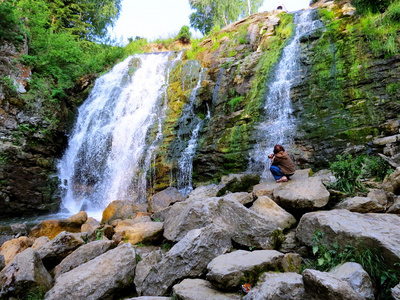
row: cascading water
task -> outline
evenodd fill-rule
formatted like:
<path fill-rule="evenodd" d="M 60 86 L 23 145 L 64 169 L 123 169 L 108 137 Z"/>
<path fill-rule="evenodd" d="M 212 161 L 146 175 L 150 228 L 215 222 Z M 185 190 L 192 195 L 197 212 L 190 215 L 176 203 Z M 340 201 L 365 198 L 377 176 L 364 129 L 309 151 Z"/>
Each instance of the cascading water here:
<path fill-rule="evenodd" d="M 188 103 L 183 110 L 182 117 L 181 119 L 187 120 L 188 124 L 186 125 L 186 129 L 192 130 L 192 132 L 186 148 L 182 152 L 182 153 L 178 159 L 178 163 L 177 186 L 179 190 L 182 194 L 186 196 L 193 189 L 192 184 L 193 158 L 197 147 L 198 139 L 198 134 L 204 123 L 204 121 L 210 117 L 208 113 L 205 119 L 201 120 L 194 112 L 194 107 L 197 94 L 205 75 L 205 69 L 201 68 L 199 74 L 196 86 L 192 90 L 189 99 Z M 181 139 L 180 135 L 178 133 L 178 138 Z"/>
<path fill-rule="evenodd" d="M 251 155 L 249 170 L 260 173 L 263 179 L 268 178 L 270 163 L 268 156 L 272 152 L 274 145 L 278 144 L 289 146 L 292 142 L 296 126 L 292 110 L 290 94 L 291 87 L 298 78 L 299 71 L 300 39 L 301 37 L 311 33 L 322 26 L 322 22 L 318 20 L 312 20 L 313 10 L 306 10 L 295 13 L 294 20 L 296 27 L 294 35 L 288 45 L 283 49 L 281 57 L 275 69 L 275 73 L 273 79 L 269 82 L 264 109 L 265 112 L 264 119 L 259 125 L 257 142 Z"/>
<path fill-rule="evenodd" d="M 169 72 L 180 58 L 181 54 L 174 60 L 170 60 L 171 53 L 136 55 L 128 58 L 114 67 L 110 72 L 98 79 L 89 97 L 80 108 L 77 120 L 66 151 L 58 165 L 58 175 L 61 181 L 61 188 L 64 193 L 61 206 L 73 214 L 83 209 L 94 214 L 101 212 L 112 200 L 130 200 L 143 201 L 146 197 L 146 177 L 153 155 L 158 143 L 162 137 L 161 130 L 161 123 L 165 117 L 166 101 L 166 92 Z M 158 129 L 158 133 L 151 137 L 147 134 L 150 128 Z"/>

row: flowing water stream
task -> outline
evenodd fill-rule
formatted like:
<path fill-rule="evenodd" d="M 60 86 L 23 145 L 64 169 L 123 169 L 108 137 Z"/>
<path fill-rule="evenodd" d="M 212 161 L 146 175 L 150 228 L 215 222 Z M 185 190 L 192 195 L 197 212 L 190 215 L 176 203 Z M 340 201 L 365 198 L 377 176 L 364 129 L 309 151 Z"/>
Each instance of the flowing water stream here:
<path fill-rule="evenodd" d="M 146 201 L 146 176 L 153 158 L 155 149 L 162 138 L 161 126 L 165 117 L 166 103 L 166 94 L 169 72 L 181 58 L 181 54 L 171 60 L 172 53 L 155 54 L 137 55 L 128 58 L 114 67 L 111 71 L 97 80 L 89 97 L 79 109 L 78 117 L 73 131 L 69 139 L 68 147 L 58 165 L 58 175 L 61 181 L 61 188 L 63 192 L 62 206 L 64 210 L 75 213 L 83 209 L 93 216 L 100 213 L 112 200 L 127 200 Z M 159 132 L 152 137 L 147 134 L 150 128 Z"/>
<path fill-rule="evenodd" d="M 296 128 L 291 101 L 290 94 L 292 85 L 298 80 L 301 74 L 299 59 L 301 50 L 300 43 L 301 37 L 310 34 L 314 31 L 322 26 L 321 20 L 313 20 L 313 10 L 304 10 L 294 14 L 294 22 L 296 26 L 294 35 L 282 52 L 281 58 L 275 68 L 275 72 L 272 78 L 268 83 L 265 101 L 263 121 L 259 125 L 257 142 L 251 155 L 249 169 L 254 172 L 260 173 L 263 179 L 269 178 L 270 173 L 269 171 L 270 163 L 268 156 L 272 152 L 274 145 L 281 144 L 286 148 L 290 148 Z"/>

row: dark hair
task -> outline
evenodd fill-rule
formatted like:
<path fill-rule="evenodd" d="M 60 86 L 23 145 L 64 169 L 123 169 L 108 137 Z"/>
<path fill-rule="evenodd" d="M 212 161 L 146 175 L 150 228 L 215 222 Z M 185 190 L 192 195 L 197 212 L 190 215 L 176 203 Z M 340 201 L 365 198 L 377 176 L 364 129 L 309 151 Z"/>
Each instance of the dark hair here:
<path fill-rule="evenodd" d="M 273 153 L 276 154 L 280 152 L 281 151 L 285 151 L 284 147 L 281 145 L 275 145 L 274 148 Z"/>

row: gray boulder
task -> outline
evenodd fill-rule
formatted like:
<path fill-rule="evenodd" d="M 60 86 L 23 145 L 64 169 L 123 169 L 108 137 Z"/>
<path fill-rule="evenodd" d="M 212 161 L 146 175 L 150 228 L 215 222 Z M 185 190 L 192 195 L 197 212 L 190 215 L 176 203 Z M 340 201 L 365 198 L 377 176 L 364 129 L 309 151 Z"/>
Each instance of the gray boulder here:
<path fill-rule="evenodd" d="M 393 288 L 391 290 L 392 295 L 395 300 L 400 300 L 400 283 Z"/>
<path fill-rule="evenodd" d="M 128 242 L 134 245 L 141 242 L 146 243 L 151 243 L 159 241 L 163 235 L 163 222 L 155 222 L 149 221 L 151 222 L 140 222 L 130 226 L 128 225 L 118 225 L 115 229 L 115 233 L 112 239 L 118 242 L 124 241 Z"/>
<path fill-rule="evenodd" d="M 157 193 L 150 198 L 149 205 L 149 212 L 153 213 L 161 210 L 176 202 L 184 201 L 185 197 L 174 187 L 169 187 L 164 190 L 160 192 Z"/>
<path fill-rule="evenodd" d="M 207 299 L 218 300 L 239 300 L 242 298 L 237 294 L 233 294 L 223 293 L 214 289 L 211 283 L 205 280 L 201 279 L 185 279 L 180 283 L 173 286 L 173 292 L 175 296 L 179 299 L 186 300 L 203 300 Z"/>
<path fill-rule="evenodd" d="M 113 241 L 105 240 L 98 240 L 100 241 L 95 241 L 82 246 L 77 249 L 60 262 L 61 263 L 55 267 L 54 273 L 55 279 L 62 274 L 68 272 L 73 269 L 99 256 L 109 250 L 115 245 Z"/>
<path fill-rule="evenodd" d="M 136 264 L 136 255 L 135 250 L 131 244 L 126 243 L 97 257 L 82 265 L 66 273 L 60 275 L 56 280 L 54 287 L 45 294 L 46 300 L 56 300 L 60 299 L 67 300 L 85 299 L 89 300 L 102 299 L 108 299 L 119 290 L 129 287 L 132 283 L 134 277 Z"/>
<path fill-rule="evenodd" d="M 134 281 L 136 288 L 136 290 L 138 294 L 142 294 L 142 286 L 143 282 L 154 266 L 161 261 L 164 255 L 162 251 L 161 250 L 157 250 L 151 252 L 147 254 L 141 255 L 141 259 L 137 264 L 136 268 Z"/>
<path fill-rule="evenodd" d="M 279 189 L 275 189 L 273 193 L 273 198 L 276 203 L 280 206 L 285 209 L 292 210 L 296 209 L 311 210 L 324 207 L 328 203 L 330 194 L 323 184 L 319 177 L 312 177 L 308 178 L 305 178 L 301 180 L 293 180 L 283 185 Z"/>
<path fill-rule="evenodd" d="M 188 232 L 185 237 L 172 247 L 160 262 L 153 267 L 144 281 L 142 287 L 142 294 L 148 295 L 161 296 L 166 294 L 177 281 L 190 277 L 199 277 L 206 274 L 207 264 L 216 257 L 229 251 L 232 247 L 230 238 L 226 231 L 212 225 L 200 229 L 195 229 Z"/>
<path fill-rule="evenodd" d="M 296 230 L 296 235 L 299 241 L 310 247 L 314 244 L 312 240 L 316 229 L 324 233 L 322 243 L 329 245 L 336 243 L 343 248 L 347 245 L 358 247 L 362 246 L 371 249 L 376 249 L 384 258 L 389 267 L 393 267 L 395 263 L 400 262 L 400 231 L 397 229 L 400 228 L 400 216 L 392 214 L 363 214 L 351 212 L 347 210 L 333 210 L 329 211 L 321 211 L 308 213 L 303 215 Z"/>
<path fill-rule="evenodd" d="M 265 217 L 266 219 L 274 222 L 280 229 L 289 228 L 297 222 L 295 218 L 289 213 L 283 209 L 267 196 L 260 196 L 253 204 L 250 208 L 250 210 Z"/>
<path fill-rule="evenodd" d="M 303 300 L 307 299 L 305 296 L 305 291 L 302 276 L 296 273 L 268 273 L 263 274 L 260 278 L 259 283 L 254 287 L 250 291 L 242 300 Z"/>
<path fill-rule="evenodd" d="M 52 240 L 40 247 L 36 250 L 39 254 L 46 268 L 49 270 L 53 268 L 76 249 L 80 246 L 84 244 L 84 241 L 80 238 L 71 233 L 63 231 Z"/>
<path fill-rule="evenodd" d="M 387 213 L 398 214 L 400 214 L 400 197 L 398 196 L 397 195 L 394 199 L 394 202 L 387 211 Z"/>
<path fill-rule="evenodd" d="M 225 195 L 224 194 L 224 199 L 236 201 L 242 204 L 243 205 L 250 203 L 254 201 L 252 193 L 242 192 L 238 192 L 234 193 L 229 193 Z"/>
<path fill-rule="evenodd" d="M 3 255 L 0 255 L 0 272 L 5 266 L 5 259 Z"/>
<path fill-rule="evenodd" d="M 395 171 L 388 176 L 390 177 L 386 177 L 383 182 L 385 190 L 389 192 L 396 193 L 400 188 L 400 167 L 397 167 Z"/>
<path fill-rule="evenodd" d="M 224 290 L 238 290 L 241 282 L 243 278 L 250 277 L 259 276 L 260 272 L 266 271 L 279 270 L 281 267 L 281 261 L 284 256 L 284 254 L 274 250 L 260 250 L 251 252 L 249 251 L 239 250 L 227 254 L 221 255 L 213 259 L 207 266 L 208 271 L 206 279 L 211 282 L 218 288 Z"/>
<path fill-rule="evenodd" d="M 224 185 L 220 185 L 212 184 L 211 185 L 205 186 L 200 186 L 191 191 L 187 197 L 188 200 L 192 200 L 196 199 L 199 200 L 212 197 L 216 197 L 219 192 L 224 188 Z"/>
<path fill-rule="evenodd" d="M 353 289 L 357 293 L 362 296 L 367 300 L 375 300 L 373 284 L 370 277 L 366 271 L 362 267 L 360 264 L 352 262 L 348 262 L 341 265 L 337 266 L 328 273 L 339 279 L 347 282 Z"/>
<path fill-rule="evenodd" d="M 249 246 L 265 249 L 273 249 L 276 241 L 276 235 L 273 233 L 278 229 L 284 229 L 274 220 L 269 219 L 248 209 L 236 201 L 227 200 L 224 198 L 208 198 L 201 201 L 194 200 L 177 203 L 173 205 L 164 223 L 164 237 L 173 241 L 178 241 L 184 237 L 190 230 L 204 227 L 212 223 L 226 230 L 230 238 L 241 245 Z"/>
<path fill-rule="evenodd" d="M 260 175 L 256 174 L 248 173 L 243 173 L 241 174 L 230 174 L 226 176 L 222 176 L 220 184 L 225 186 L 218 192 L 219 193 L 215 196 L 220 196 L 224 195 L 226 191 L 228 191 L 232 193 L 239 192 L 250 192 L 254 186 L 260 182 Z"/>
<path fill-rule="evenodd" d="M 336 209 L 345 209 L 349 210 L 353 212 L 364 213 L 373 213 L 384 212 L 385 208 L 385 207 L 380 204 L 376 199 L 374 199 L 367 197 L 354 197 L 352 198 L 347 198 L 342 201 L 335 206 Z"/>
<path fill-rule="evenodd" d="M 305 289 L 309 298 L 317 300 L 321 299 L 338 300 L 364 300 L 364 297 L 360 295 L 352 289 L 350 285 L 345 281 L 338 279 L 332 275 L 325 272 L 321 272 L 316 270 L 307 269 L 302 273 Z"/>
<path fill-rule="evenodd" d="M 34 249 L 29 248 L 24 251 L 16 255 L 14 259 L 0 272 L 0 299 L 9 299 L 5 297 L 21 297 L 25 296 L 31 292 L 37 292 L 38 288 L 46 292 L 51 288 L 52 282 L 52 278 L 45 268 L 38 253 Z"/>

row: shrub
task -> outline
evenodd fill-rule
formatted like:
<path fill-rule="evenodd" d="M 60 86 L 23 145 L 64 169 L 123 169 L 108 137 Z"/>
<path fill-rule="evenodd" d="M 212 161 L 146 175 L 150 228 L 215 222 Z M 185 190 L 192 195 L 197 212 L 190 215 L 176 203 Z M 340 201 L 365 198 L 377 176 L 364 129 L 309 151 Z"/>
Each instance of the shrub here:
<path fill-rule="evenodd" d="M 17 15 L 17 11 L 16 7 L 9 2 L 2 1 L 0 4 L 0 39 L 7 40 L 16 43 L 23 42 L 22 28 L 22 24 L 19 19 Z"/>
<path fill-rule="evenodd" d="M 179 32 L 176 38 L 178 40 L 182 43 L 184 44 L 188 44 L 190 43 L 191 35 L 190 30 L 189 32 L 189 28 L 186 24 L 184 27 L 183 25 Z"/>

